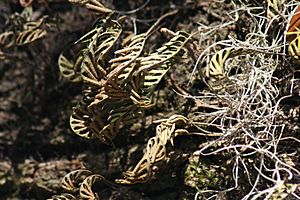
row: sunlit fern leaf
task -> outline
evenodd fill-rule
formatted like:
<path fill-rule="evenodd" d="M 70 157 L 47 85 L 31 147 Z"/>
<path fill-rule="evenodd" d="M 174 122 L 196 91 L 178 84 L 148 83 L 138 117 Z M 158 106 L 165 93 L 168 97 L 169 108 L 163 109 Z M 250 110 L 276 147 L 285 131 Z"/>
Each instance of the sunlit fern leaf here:
<path fill-rule="evenodd" d="M 144 81 L 142 87 L 143 93 L 147 94 L 151 94 L 151 92 L 161 80 L 166 73 L 174 63 L 176 57 L 183 55 L 183 51 L 184 45 L 190 40 L 190 35 L 184 32 L 177 32 L 175 36 L 168 42 L 164 46 L 160 48 L 155 52 L 146 57 L 141 57 L 140 61 L 140 65 L 139 69 L 135 72 L 135 76 L 144 76 Z"/>
<path fill-rule="evenodd" d="M 98 117 L 100 118 L 97 120 L 102 122 L 102 124 L 98 123 L 97 124 L 93 124 L 93 126 L 89 126 L 89 127 L 92 131 L 95 138 L 97 138 L 103 143 L 108 145 L 112 145 L 113 144 L 112 142 L 114 138 L 115 138 L 120 126 L 120 121 L 112 122 L 112 123 L 107 120 L 107 110 L 102 110 L 103 115 L 98 114 L 97 118 Z M 109 104 L 110 102 L 111 101 L 107 101 L 106 104 Z"/>
<path fill-rule="evenodd" d="M 70 125 L 74 133 L 84 138 L 85 138 L 89 139 L 93 137 L 93 133 L 89 130 L 87 123 L 88 120 L 89 122 L 89 117 L 90 117 L 89 113 L 80 107 L 76 106 L 73 110 L 73 113 L 70 118 Z"/>
<path fill-rule="evenodd" d="M 15 35 L 13 31 L 6 31 L 8 32 L 4 32 L 0 34 L 0 46 L 4 48 L 9 48 L 13 46 L 15 42 Z"/>
<path fill-rule="evenodd" d="M 230 48 L 225 48 L 215 53 L 212 57 L 208 65 L 202 69 L 201 74 L 202 77 L 211 78 L 216 79 L 214 80 L 222 79 L 226 77 L 225 73 L 225 69 L 224 69 L 226 61 L 230 58 L 232 58 L 236 56 L 245 55 L 255 52 L 256 51 L 251 49 L 247 49 L 232 47 L 228 47 Z"/>
<path fill-rule="evenodd" d="M 114 70 L 108 75 L 108 79 L 105 90 L 106 94 L 111 97 L 117 99 L 129 99 L 126 95 L 128 92 L 123 95 L 122 90 L 118 87 L 123 84 L 121 82 L 129 78 L 135 68 L 133 64 L 136 60 L 141 55 L 147 36 L 146 34 L 142 34 L 135 37 L 133 37 L 129 45 L 115 53 L 120 56 L 110 61 Z M 116 130 L 120 123 L 132 122 L 135 119 L 139 117 L 142 112 L 139 107 L 143 107 L 147 108 L 149 102 L 144 100 L 140 101 L 140 97 L 137 93 L 136 97 L 130 95 L 131 100 L 124 104 L 121 101 L 116 104 L 110 102 L 109 106 L 105 105 L 101 108 L 104 110 L 110 111 L 108 117 L 109 124 L 105 126 L 102 131 L 111 130 L 111 129 Z M 157 84 L 166 72 L 161 70 L 160 71 L 152 69 L 158 65 L 168 61 L 171 63 L 171 58 L 177 55 L 182 49 L 184 45 L 189 39 L 189 35 L 184 33 L 178 33 L 179 36 L 172 40 L 163 47 L 158 50 L 156 56 L 151 57 L 152 65 L 146 65 L 146 61 L 144 66 L 144 71 L 150 70 L 151 77 L 146 77 L 148 81 L 153 83 L 152 79 L 154 75 L 160 76 L 157 79 L 157 76 L 154 83 Z M 114 96 L 119 93 L 119 96 Z M 159 75 L 155 74 L 159 72 Z M 155 84 L 151 84 L 152 87 Z"/>
<path fill-rule="evenodd" d="M 103 15 L 104 14 L 108 14 L 106 15 L 113 13 L 113 11 L 105 7 L 99 2 L 96 0 L 69 0 L 69 2 L 79 4 L 82 6 L 84 6 L 88 9 L 96 13 L 97 14 Z"/>
<path fill-rule="evenodd" d="M 62 75 L 64 77 L 71 81 L 76 82 L 77 82 L 83 79 L 86 81 L 89 81 L 94 80 L 92 82 L 93 84 L 97 83 L 98 78 L 92 77 L 92 78 L 88 76 L 93 76 L 93 72 L 95 73 L 99 72 L 102 78 L 102 75 L 104 70 L 101 66 L 97 66 L 95 67 L 96 64 L 94 56 L 93 49 L 89 50 L 88 46 L 87 48 L 82 48 L 77 54 L 75 58 L 75 62 L 67 58 L 61 53 L 59 57 L 59 68 Z M 97 33 L 103 29 L 101 27 L 96 30 L 94 29 L 89 32 L 76 41 L 75 44 L 82 43 L 86 45 L 87 46 L 91 44 L 92 42 L 95 43 L 95 37 L 97 37 Z M 89 68 L 92 67 L 92 69 Z M 92 57 L 89 56 L 91 55 Z"/>
<path fill-rule="evenodd" d="M 81 64 L 82 56 L 80 55 L 77 57 L 76 62 L 75 64 L 67 59 L 63 54 L 62 52 L 59 56 L 58 63 L 60 72 L 62 76 L 72 82 L 77 82 L 81 81 L 80 64 Z"/>
<path fill-rule="evenodd" d="M 205 68 L 205 76 L 208 77 L 213 77 L 218 79 L 221 78 L 225 77 L 224 68 L 225 63 L 228 58 L 229 58 L 231 53 L 234 49 L 235 48 L 226 48 L 224 49 L 223 49 L 214 54 L 209 63 L 208 67 Z"/>
<path fill-rule="evenodd" d="M 79 194 L 80 194 L 80 198 L 88 200 L 99 200 L 99 198 L 97 194 L 92 191 L 92 187 L 95 182 L 103 179 L 103 177 L 99 175 L 91 175 L 86 178 L 85 178 L 80 187 Z"/>
<path fill-rule="evenodd" d="M 57 195 L 53 195 L 51 199 L 48 200 L 76 200 L 77 198 L 71 194 L 67 193 L 62 193 L 64 194 Z"/>
<path fill-rule="evenodd" d="M 145 43 L 148 38 L 154 31 L 162 19 L 168 16 L 177 13 L 175 12 L 171 12 L 164 15 L 160 18 L 158 20 L 147 32 L 133 36 L 126 42 L 126 46 L 124 48 L 117 51 L 115 53 L 117 56 L 117 58 L 111 59 L 109 62 L 113 70 L 108 74 L 107 80 L 104 86 L 105 90 L 109 96 L 112 94 L 116 93 L 123 89 L 125 85 L 131 81 L 132 75 L 134 71 L 138 68 L 140 64 L 138 59 L 141 55 L 144 49 Z"/>
<path fill-rule="evenodd" d="M 78 191 L 79 187 L 79 182 L 80 184 L 83 179 L 88 176 L 93 173 L 92 172 L 88 170 L 80 169 L 81 170 L 76 170 L 72 171 L 64 176 L 62 180 L 62 188 L 69 192 L 74 192 Z"/>
<path fill-rule="evenodd" d="M 23 45 L 34 42 L 35 41 L 44 37 L 47 33 L 47 31 L 42 29 L 36 29 L 34 30 L 26 30 L 19 33 L 16 39 L 16 44 L 19 45 Z"/>

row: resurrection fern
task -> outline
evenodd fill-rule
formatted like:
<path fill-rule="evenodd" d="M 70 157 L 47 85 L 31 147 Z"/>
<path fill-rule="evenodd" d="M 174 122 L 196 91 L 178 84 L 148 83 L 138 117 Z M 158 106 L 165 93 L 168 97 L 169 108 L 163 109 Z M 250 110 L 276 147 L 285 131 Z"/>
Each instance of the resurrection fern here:
<path fill-rule="evenodd" d="M 62 76 L 72 81 L 81 81 L 85 86 L 82 99 L 73 110 L 73 113 L 70 118 L 70 124 L 73 131 L 78 135 L 88 139 L 93 138 L 97 138 L 102 142 L 106 144 L 111 144 L 117 133 L 121 125 L 128 124 L 132 124 L 135 120 L 143 115 L 144 110 L 150 108 L 152 104 L 150 99 L 156 87 L 167 72 L 184 54 L 186 45 L 192 40 L 192 36 L 185 32 L 180 31 L 173 34 L 170 40 L 152 53 L 148 54 L 144 51 L 147 40 L 154 32 L 163 18 L 174 14 L 178 11 L 171 12 L 164 15 L 146 32 L 141 34 L 135 35 L 125 42 L 121 49 L 114 51 L 115 57 L 110 57 L 110 51 L 117 46 L 116 44 L 122 33 L 122 29 L 119 20 L 113 20 L 112 12 L 107 10 L 98 2 L 85 0 L 87 1 L 71 1 L 85 6 L 90 9 L 96 9 L 95 6 L 103 10 L 103 14 L 108 17 L 104 20 L 97 20 L 92 30 L 87 33 L 78 40 L 75 45 L 79 44 L 83 46 L 77 55 L 74 61 L 69 61 L 62 53 L 59 57 L 58 63 Z M 176 125 L 187 125 L 189 122 L 184 116 L 174 115 L 157 127 L 156 136 L 150 139 L 147 145 L 147 151 L 145 155 L 137 165 L 133 171 L 126 171 L 124 180 L 119 180 L 120 183 L 125 183 L 129 184 L 148 181 L 153 175 L 152 167 L 158 165 L 166 159 L 166 146 L 169 141 L 173 145 L 173 138 L 182 133 L 187 133 L 187 130 L 176 130 Z M 97 194 L 93 193 L 91 187 L 96 180 L 103 180 L 103 176 L 91 175 L 89 171 L 79 171 L 68 174 L 64 179 L 63 184 L 65 189 L 70 192 L 76 192 L 78 189 L 73 180 L 77 180 L 81 176 L 85 177 L 79 188 L 79 197 L 85 199 L 98 199 Z"/>
<path fill-rule="evenodd" d="M 131 89 L 131 97 L 135 100 L 142 98 L 137 94 L 138 90 L 135 86 L 137 85 L 132 85 L 132 74 L 140 65 L 140 58 L 142 54 L 145 44 L 150 35 L 152 34 L 159 24 L 165 17 L 170 16 L 176 13 L 178 11 L 174 11 L 165 14 L 159 18 L 155 24 L 151 26 L 147 32 L 140 34 L 134 36 L 130 38 L 131 39 L 125 43 L 129 45 L 127 45 L 122 49 L 115 52 L 118 57 L 114 59 L 110 60 L 111 66 L 113 70 L 108 76 L 108 79 L 104 87 L 107 92 L 112 91 L 110 92 L 124 90 L 121 88 L 126 88 L 129 92 Z M 113 93 L 109 94 L 113 96 Z"/>
<path fill-rule="evenodd" d="M 23 45 L 31 43 L 42 38 L 47 34 L 47 30 L 45 29 L 48 25 L 49 26 L 51 25 L 47 23 L 49 21 L 49 17 L 47 16 L 43 16 L 43 17 L 36 21 L 30 21 L 24 24 L 23 27 L 23 31 L 22 31 L 17 34 L 16 43 L 18 45 Z"/>
<path fill-rule="evenodd" d="M 96 28 L 91 31 L 84 36 L 78 41 L 88 42 L 87 49 L 89 49 L 85 53 L 81 72 L 83 80 L 89 83 L 98 85 L 102 78 L 106 75 L 106 71 L 104 70 L 105 66 L 106 57 L 110 50 L 118 39 L 122 31 L 121 25 L 117 21 L 113 20 L 102 20 L 101 22 L 96 24 Z M 91 36 L 88 40 L 88 36 Z"/>
<path fill-rule="evenodd" d="M 147 89 L 150 87 L 154 88 L 169 68 L 172 61 L 171 61 L 180 51 L 189 38 L 185 36 L 176 36 L 168 43 L 163 47 L 162 56 L 163 60 L 157 54 L 153 54 L 160 60 L 156 62 L 152 61 L 150 65 L 142 65 L 150 67 L 142 69 L 142 72 L 147 75 L 142 84 L 138 83 L 140 85 L 133 84 L 135 87 L 130 88 L 130 85 L 119 85 L 115 82 L 118 78 L 119 71 L 114 69 L 107 76 L 107 81 L 104 77 L 103 89 L 101 81 L 97 86 L 101 88 L 97 89 L 98 93 L 96 97 L 90 94 L 85 97 L 90 103 L 83 102 L 74 109 L 74 113 L 71 117 L 70 121 L 73 131 L 79 135 L 88 138 L 95 136 L 105 143 L 111 143 L 116 134 L 116 133 L 121 123 L 132 123 L 133 119 L 140 117 L 144 109 L 149 108 L 151 104 L 150 100 L 146 98 L 142 98 L 138 92 L 143 90 L 143 95 L 148 95 L 149 90 L 144 90 L 144 83 L 146 83 Z M 125 64 L 120 67 L 127 66 L 125 65 L 132 62 L 128 60 L 125 60 Z M 116 78 L 115 79 L 111 78 L 113 73 L 117 73 Z M 161 69 L 153 69 L 157 66 L 158 68 L 162 65 Z M 169 64 L 165 65 L 165 62 L 169 62 Z M 163 67 L 168 65 L 167 69 Z M 89 66 L 93 69 L 92 65 Z M 153 78 L 150 78 L 151 74 Z"/>
<path fill-rule="evenodd" d="M 249 34 L 245 35 L 246 41 L 230 38 L 223 41 L 212 41 L 211 35 L 221 28 L 227 27 L 231 22 L 221 26 L 208 28 L 199 23 L 203 44 L 213 44 L 203 51 L 203 55 L 217 45 L 221 44 L 227 46 L 212 55 L 205 66 L 198 70 L 203 81 L 208 84 L 210 91 L 202 85 L 203 91 L 197 91 L 198 96 L 193 96 L 182 89 L 184 95 L 194 100 L 196 105 L 187 117 L 176 115 L 154 122 L 159 124 L 156 128 L 155 136 L 148 140 L 144 154 L 136 165 L 123 173 L 123 178 L 114 181 L 121 184 L 131 184 L 147 182 L 156 175 L 158 169 L 172 160 L 168 149 L 174 146 L 173 139 L 179 135 L 203 135 L 197 150 L 193 153 L 199 160 L 188 167 L 194 175 L 189 181 L 195 178 L 193 187 L 198 191 L 195 199 L 229 198 L 238 191 L 247 199 L 280 199 L 296 192 L 299 174 L 297 159 L 297 150 L 289 152 L 285 147 L 289 140 L 295 144 L 300 140 L 291 133 L 285 134 L 288 129 L 286 111 L 281 108 L 284 99 L 294 98 L 293 83 L 289 94 L 281 94 L 276 85 L 282 81 L 281 76 L 275 77 L 278 71 L 287 66 L 279 66 L 282 56 L 282 47 L 286 45 L 284 37 L 280 35 L 273 40 L 268 34 L 279 30 L 272 30 L 274 21 L 280 18 L 287 18 L 286 11 L 289 13 L 296 4 L 292 2 L 288 9 L 284 6 L 285 0 L 266 0 L 265 12 L 257 12 L 257 8 L 246 9 L 242 7 L 234 11 L 238 18 L 241 10 L 255 20 Z M 82 99 L 73 110 L 70 120 L 71 127 L 75 134 L 88 139 L 95 138 L 106 144 L 112 144 L 121 126 L 133 124 L 145 111 L 153 106 L 151 101 L 156 87 L 172 67 L 181 59 L 193 40 L 192 35 L 182 31 L 174 33 L 170 31 L 171 39 L 152 52 L 146 52 L 147 40 L 156 29 L 161 19 L 172 14 L 166 14 L 161 18 L 146 32 L 134 35 L 129 39 L 122 37 L 122 20 L 115 20 L 114 11 L 106 8 L 96 0 L 69 0 L 71 2 L 79 4 L 98 14 L 107 17 L 103 20 L 98 19 L 93 28 L 73 45 L 83 45 L 73 61 L 66 58 L 62 53 L 59 57 L 59 66 L 63 76 L 72 81 L 81 81 L 84 87 Z M 54 195 L 52 199 L 100 199 L 99 195 L 96 191 L 96 182 L 100 181 L 112 188 L 118 187 L 109 182 L 102 176 L 86 170 L 76 170 L 63 177 L 62 186 L 67 192 L 60 195 Z M 288 53 L 295 59 L 299 60 L 300 38 L 298 34 L 298 18 L 291 23 L 286 39 L 289 43 Z M 14 36 L 8 33 L 0 37 L 2 45 L 10 45 L 9 38 Z M 234 24 L 243 18 L 235 19 Z M 292 82 L 297 79 L 294 75 Z M 200 63 L 203 57 L 199 56 Z"/>
<path fill-rule="evenodd" d="M 119 38 L 122 31 L 122 28 L 118 21 L 114 20 L 108 20 L 110 19 L 103 21 L 104 25 L 105 32 L 102 33 L 97 35 L 97 37 L 91 39 L 96 41 L 94 41 L 89 44 L 89 48 L 94 48 L 94 51 L 98 59 L 97 62 L 103 62 L 100 64 L 104 66 L 106 60 L 107 55 L 113 46 Z"/>
<path fill-rule="evenodd" d="M 148 37 L 152 34 L 162 19 L 167 16 L 174 14 L 174 11 L 163 16 L 146 32 L 132 37 L 122 49 L 115 51 L 116 58 L 109 58 L 108 56 L 111 49 L 115 46 L 116 42 L 120 37 L 122 30 L 121 26 L 117 20 L 113 20 L 111 14 L 104 20 L 99 20 L 95 23 L 94 28 L 79 39 L 74 45 L 80 44 L 85 45 L 79 52 L 74 62 L 68 60 L 62 53 L 59 57 L 58 61 L 60 70 L 63 76 L 72 81 L 78 81 L 82 80 L 86 87 L 83 98 L 79 104 L 73 109 L 73 113 L 70 118 L 70 124 L 73 131 L 78 135 L 85 138 L 97 138 L 105 144 L 111 144 L 117 133 L 121 124 L 130 124 L 135 120 L 142 115 L 144 110 L 152 106 L 150 99 L 151 94 L 148 88 L 151 87 L 152 91 L 162 78 L 178 56 L 183 53 L 183 48 L 190 38 L 187 33 L 180 32 L 161 48 L 149 56 L 143 57 L 143 50 Z M 80 1 L 84 4 L 90 1 Z"/>
<path fill-rule="evenodd" d="M 86 55 L 84 55 L 81 66 L 81 74 L 82 80 L 88 83 L 89 84 L 93 84 L 99 86 L 97 87 L 101 87 L 103 83 L 102 83 L 101 79 L 103 79 L 106 75 L 107 72 L 105 71 L 101 65 L 97 62 L 97 58 L 95 56 L 93 49 L 89 49 L 83 53 Z"/>
<path fill-rule="evenodd" d="M 225 77 L 225 64 L 228 59 L 232 58 L 237 56 L 244 55 L 255 52 L 256 51 L 249 49 L 245 49 L 241 48 L 229 47 L 231 48 L 226 48 L 219 51 L 214 54 L 211 59 L 208 65 L 204 69 L 203 67 L 202 74 L 203 76 L 208 78 L 221 79 Z"/>

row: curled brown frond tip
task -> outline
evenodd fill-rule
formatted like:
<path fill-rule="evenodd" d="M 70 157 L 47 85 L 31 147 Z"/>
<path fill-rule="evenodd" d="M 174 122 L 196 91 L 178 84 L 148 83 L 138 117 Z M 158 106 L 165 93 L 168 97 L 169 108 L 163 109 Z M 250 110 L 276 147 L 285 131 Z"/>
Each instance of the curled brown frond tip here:
<path fill-rule="evenodd" d="M 89 10 L 90 10 L 96 14 L 101 15 L 112 14 L 113 12 L 113 10 L 107 8 L 102 4 L 99 1 L 95 0 L 69 0 L 69 2 L 74 4 L 78 4 L 82 6 L 84 6 Z"/>

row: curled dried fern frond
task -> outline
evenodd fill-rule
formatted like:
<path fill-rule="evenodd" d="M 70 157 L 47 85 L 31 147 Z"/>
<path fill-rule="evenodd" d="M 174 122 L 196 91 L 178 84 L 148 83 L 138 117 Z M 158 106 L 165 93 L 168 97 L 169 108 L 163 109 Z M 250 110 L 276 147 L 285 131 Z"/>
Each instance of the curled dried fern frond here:
<path fill-rule="evenodd" d="M 119 129 L 120 124 L 125 124 L 134 118 L 139 117 L 138 112 L 135 105 L 131 101 L 127 99 L 115 100 L 111 99 L 102 91 L 88 91 L 84 96 L 81 102 L 73 109 L 73 113 L 70 118 L 70 124 L 72 129 L 76 134 L 80 136 L 88 139 L 93 138 L 98 138 L 102 142 L 106 144 L 112 144 L 112 140 L 115 138 L 116 134 Z"/>
<path fill-rule="evenodd" d="M 189 124 L 189 120 L 185 117 L 180 115 L 173 115 L 168 119 L 163 121 L 161 124 L 157 126 L 156 131 L 156 136 L 149 139 L 147 144 L 146 151 L 142 158 L 132 171 L 128 171 L 124 173 L 124 179 L 117 179 L 116 182 L 123 184 L 132 184 L 145 182 L 149 180 L 153 175 L 153 168 L 158 165 L 166 159 L 167 153 L 166 145 L 169 141 L 173 146 L 173 139 L 179 134 L 188 134 L 188 131 L 184 129 L 176 130 L 176 125 L 184 125 L 184 126 Z"/>
<path fill-rule="evenodd" d="M 109 52 L 113 46 L 120 36 L 122 30 L 121 26 L 117 21 L 113 20 L 101 20 L 96 23 L 96 27 L 83 36 L 74 43 L 77 44 L 81 43 L 87 46 L 81 50 L 76 57 L 74 62 L 69 60 L 62 54 L 60 55 L 59 60 L 59 67 L 62 75 L 66 78 L 70 80 L 75 82 L 81 80 L 89 84 L 94 85 L 99 87 L 101 84 L 101 80 L 107 75 L 105 64 L 105 60 Z"/>
<path fill-rule="evenodd" d="M 69 173 L 63 177 L 62 182 L 62 188 L 67 191 L 73 193 L 79 190 L 79 183 L 86 177 L 93 173 L 92 172 L 88 170 L 79 169 L 81 170 L 76 170 Z"/>
<path fill-rule="evenodd" d="M 98 174 L 94 174 L 96 175 L 91 175 L 86 178 L 82 183 L 80 187 L 80 191 L 79 192 L 80 198 L 88 200 L 98 200 L 100 199 L 98 195 L 98 194 L 93 192 L 92 189 L 93 184 L 97 181 L 101 181 L 108 182 L 104 177 Z"/>
<path fill-rule="evenodd" d="M 104 64 L 104 60 L 105 60 L 107 55 L 113 46 L 120 36 L 121 32 L 122 32 L 122 28 L 118 21 L 109 19 L 106 19 L 102 20 L 98 20 L 95 24 L 93 29 L 84 35 L 78 40 L 74 44 L 81 43 L 87 44 L 87 48 L 92 50 L 94 51 L 99 62 L 103 62 L 100 64 Z"/>
<path fill-rule="evenodd" d="M 76 170 L 72 171 L 63 177 L 62 182 L 62 188 L 70 193 L 63 193 L 59 195 L 53 195 L 51 200 L 69 200 L 78 199 L 95 200 L 99 200 L 99 198 L 98 194 L 93 192 L 92 188 L 93 184 L 97 181 L 100 181 L 110 188 L 115 188 L 119 187 L 115 184 L 105 179 L 106 178 L 99 174 L 92 174 L 92 172 L 88 170 L 84 170 L 83 169 L 79 170 Z"/>

